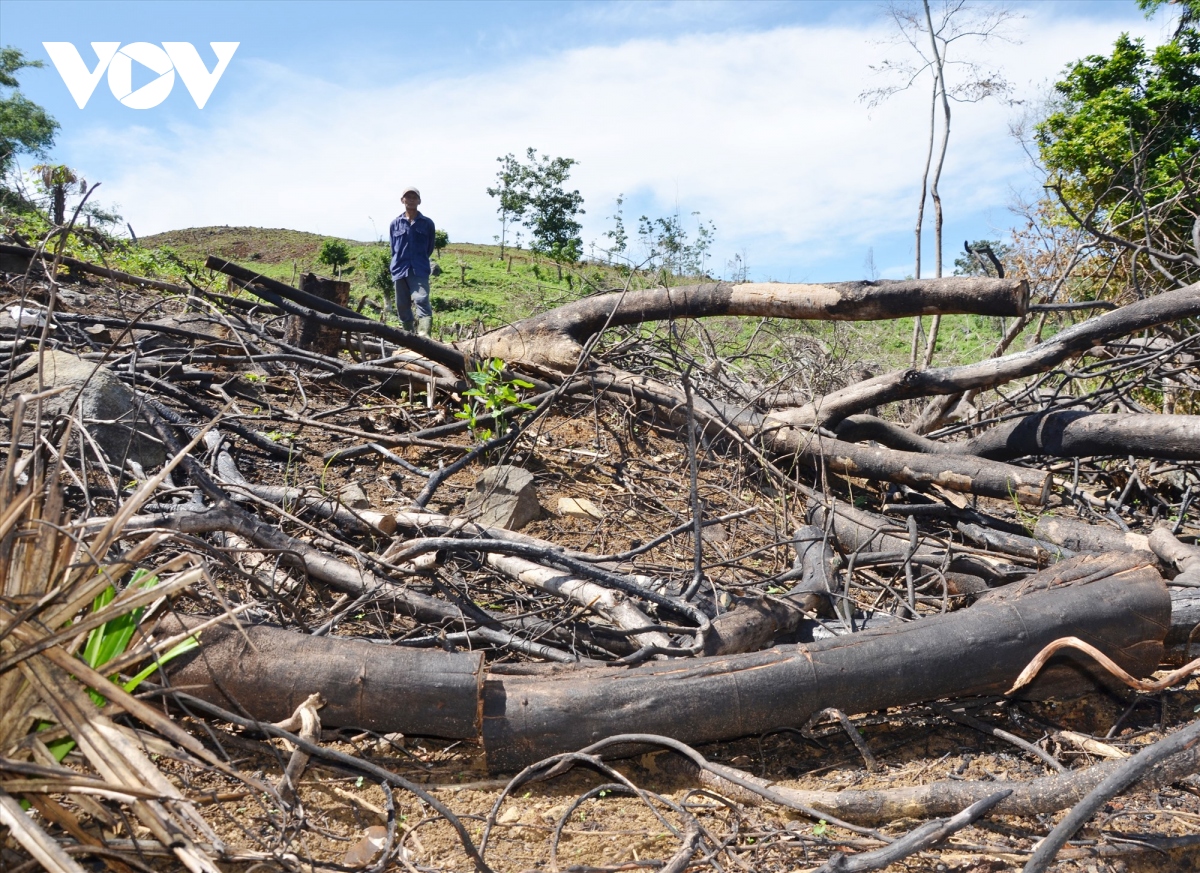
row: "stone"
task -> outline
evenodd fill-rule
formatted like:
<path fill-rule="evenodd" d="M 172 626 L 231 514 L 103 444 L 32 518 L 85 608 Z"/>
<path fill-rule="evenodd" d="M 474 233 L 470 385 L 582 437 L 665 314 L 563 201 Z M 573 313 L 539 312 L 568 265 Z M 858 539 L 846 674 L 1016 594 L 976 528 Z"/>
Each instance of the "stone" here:
<path fill-rule="evenodd" d="M 94 341 L 101 344 L 107 345 L 113 343 L 113 334 L 109 328 L 100 324 L 94 324 L 84 328 L 84 332 Z"/>
<path fill-rule="evenodd" d="M 559 516 L 560 515 L 588 520 L 601 520 L 605 517 L 605 513 L 591 501 L 585 498 L 560 497 L 557 506 Z"/>
<path fill-rule="evenodd" d="M 46 421 L 66 412 L 78 398 L 78 410 L 90 434 L 111 463 L 120 464 L 128 457 L 147 469 L 157 467 L 165 461 L 165 449 L 154 435 L 151 427 L 137 416 L 139 404 L 135 395 L 109 368 L 60 350 L 45 350 L 42 385 L 46 388 L 65 387 L 66 391 L 42 402 L 42 420 Z M 16 393 L 31 394 L 38 392 L 38 377 L 36 372 L 13 384 L 3 400 L 3 415 L 10 420 L 13 412 L 12 398 Z M 26 406 L 25 424 L 32 422 L 34 411 Z M 72 437 L 72 451 L 78 453 L 78 435 Z M 26 360 L 26 366 L 38 362 L 35 354 Z"/>
<path fill-rule="evenodd" d="M 61 311 L 74 311 L 86 308 L 90 304 L 90 299 L 88 295 L 84 293 L 63 288 L 59 288 L 57 292 L 58 304 L 55 308 Z"/>
<path fill-rule="evenodd" d="M 469 519 L 485 526 L 518 530 L 542 515 L 542 508 L 538 502 L 532 474 L 525 469 L 511 465 L 499 465 L 483 471 L 465 502 L 464 513 Z"/>
<path fill-rule="evenodd" d="M 207 337 L 210 343 L 225 345 L 230 343 L 230 332 L 228 327 L 213 316 L 206 313 L 184 313 L 176 315 L 169 315 L 148 323 L 157 327 L 180 329 Z M 149 329 L 137 329 L 132 332 L 133 338 L 143 352 L 150 352 L 161 348 L 180 347 L 192 347 L 197 340 Z"/>
<path fill-rule="evenodd" d="M 382 852 L 386 845 L 388 837 L 388 829 L 380 824 L 367 828 L 362 837 L 346 851 L 342 862 L 344 866 L 355 869 L 365 868 Z"/>
<path fill-rule="evenodd" d="M 370 502 L 362 487 L 356 482 L 351 482 L 342 487 L 339 492 L 339 498 L 341 503 L 346 506 L 355 509 L 369 509 L 371 506 Z"/>

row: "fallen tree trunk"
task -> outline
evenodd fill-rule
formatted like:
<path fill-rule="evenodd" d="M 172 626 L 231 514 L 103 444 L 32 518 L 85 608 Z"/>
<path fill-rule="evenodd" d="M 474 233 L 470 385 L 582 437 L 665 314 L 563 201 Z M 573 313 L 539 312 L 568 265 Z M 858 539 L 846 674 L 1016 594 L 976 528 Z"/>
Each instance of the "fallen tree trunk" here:
<path fill-rule="evenodd" d="M 734 285 L 718 283 L 608 293 L 582 299 L 496 330 L 474 341 L 474 353 L 565 370 L 574 368 L 585 341 L 606 326 L 619 326 L 674 319 L 737 316 L 819 320 L 875 320 L 934 314 L 965 313 L 999 316 L 1020 316 L 1028 309 L 1029 289 L 1026 281 L 956 277 L 936 280 L 870 281 L 817 284 L 748 283 Z"/>
<path fill-rule="evenodd" d="M 1138 551 L 1149 551 L 1148 539 L 1145 535 L 1121 531 L 1090 524 L 1069 517 L 1041 516 L 1035 524 L 1034 533 L 1036 537 L 1077 552 Z"/>
<path fill-rule="evenodd" d="M 714 741 L 802 724 L 813 714 L 831 706 L 852 714 L 937 698 L 1003 692 L 1003 676 L 1018 675 L 1041 644 L 1051 642 L 1074 627 L 1145 674 L 1158 666 L 1171 605 L 1161 578 L 1150 564 L 1131 555 L 1072 559 L 1019 584 L 994 591 L 968 610 L 821 642 L 732 657 L 652 664 L 624 672 L 590 669 L 548 675 L 488 677 L 484 684 L 484 746 L 490 769 L 513 770 L 551 754 L 576 749 L 609 735 L 633 731 L 669 735 L 688 743 Z M 1064 671 L 1076 684 L 1085 674 L 1107 683 L 1107 676 L 1079 656 L 1058 662 L 1059 674 L 1041 690 L 1065 687 Z"/>
<path fill-rule="evenodd" d="M 321 718 L 327 726 L 350 725 L 385 732 L 455 738 L 476 737 L 480 728 L 478 701 L 483 677 L 483 655 L 475 653 L 431 653 L 346 638 L 318 636 L 266 626 L 243 625 L 239 628 L 225 622 L 202 631 L 200 655 L 170 674 L 172 686 L 234 711 L 244 711 L 263 721 L 274 722 L 285 719 L 317 689 L 326 702 Z M 200 622 L 170 616 L 159 623 L 155 632 L 174 635 Z"/>
<path fill-rule="evenodd" d="M 791 446 L 801 456 L 821 459 L 831 471 L 847 476 L 889 481 L 921 490 L 935 485 L 954 491 L 1004 499 L 1015 499 L 1023 504 L 1037 506 L 1044 505 L 1050 494 L 1051 474 L 1045 471 L 1014 466 L 969 455 L 930 455 L 862 445 L 810 434 L 789 428 L 780 433 L 777 442 L 782 446 Z"/>
<path fill-rule="evenodd" d="M 846 418 L 836 428 L 837 437 L 852 442 L 871 440 L 897 450 L 935 454 L 968 455 L 1002 461 L 1037 455 L 1060 457 L 1084 457 L 1098 455 L 1128 455 L 1134 447 L 1138 456 L 1175 460 L 1200 460 L 1200 416 L 1153 414 L 1102 414 L 1081 410 L 1053 410 L 1033 414 L 999 425 L 970 440 L 950 442 L 932 440 L 874 416 L 857 415 Z"/>
<path fill-rule="evenodd" d="M 491 770 L 514 770 L 556 752 L 573 750 L 610 735 L 630 731 L 665 734 L 687 742 L 717 741 L 804 723 L 814 713 L 831 706 L 853 713 L 943 697 L 1002 692 L 1045 644 L 1066 635 L 1080 636 L 1104 651 L 1130 673 L 1144 677 L 1158 665 L 1171 605 L 1161 578 L 1150 563 L 1137 556 L 1113 554 L 1072 559 L 1019 584 L 994 591 L 970 609 L 846 637 L 748 654 L 650 663 L 632 669 L 520 666 L 520 675 L 491 671 L 479 687 L 462 677 L 453 686 L 462 699 L 443 698 L 438 705 L 454 713 L 482 712 L 482 724 L 459 715 L 440 723 L 439 730 L 458 729 L 463 738 L 481 737 Z M 298 678 L 283 694 L 269 691 L 283 662 L 247 647 L 235 633 L 216 637 L 205 632 L 199 657 L 169 669 L 172 682 L 213 701 L 234 697 L 245 710 L 264 720 L 285 716 L 309 694 L 319 690 L 330 702 L 321 715 L 327 725 L 373 725 L 378 730 L 412 730 L 413 705 L 396 706 L 396 694 L 347 693 L 326 686 L 362 682 L 346 677 L 365 676 L 379 689 L 403 688 L 413 655 L 355 641 L 352 656 L 366 659 L 355 669 L 337 650 L 350 642 L 328 637 L 304 639 L 302 655 L 284 654 Z M 1058 654 L 1036 682 L 1034 693 L 1049 693 L 1109 678 L 1081 654 L 1069 650 Z M 430 662 L 418 672 L 421 689 L 445 664 L 457 677 L 474 676 L 475 662 L 443 653 L 421 653 Z M 256 634 L 293 637 L 288 631 L 257 629 Z M 288 651 L 283 641 L 270 651 Z"/>
<path fill-rule="evenodd" d="M 193 290 L 186 286 L 131 274 L 107 268 L 64 255 L 59 256 L 42 251 L 42 255 L 51 262 L 58 256 L 60 264 L 78 272 L 87 273 L 138 287 L 148 288 L 187 295 Z M 12 244 L 0 244 L 0 255 L 9 255 L 25 262 L 26 267 L 39 250 Z"/>

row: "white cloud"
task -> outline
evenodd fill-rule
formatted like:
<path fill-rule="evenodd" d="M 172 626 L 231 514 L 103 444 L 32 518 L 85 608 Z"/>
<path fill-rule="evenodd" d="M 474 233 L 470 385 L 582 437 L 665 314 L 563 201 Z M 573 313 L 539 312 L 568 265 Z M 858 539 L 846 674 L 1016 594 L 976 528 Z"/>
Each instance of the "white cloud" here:
<path fill-rule="evenodd" d="M 924 91 L 905 92 L 870 113 L 856 96 L 872 83 L 867 65 L 896 50 L 873 43 L 888 34 L 880 23 L 869 29 L 822 26 L 631 40 L 615 46 L 582 48 L 469 76 L 414 80 L 370 89 L 347 89 L 310 75 L 259 62 L 255 88 L 222 113 L 204 114 L 205 126 L 157 131 L 143 128 L 85 130 L 64 145 L 80 154 L 74 163 L 105 178 L 104 198 L 119 203 L 139 234 L 208 223 L 290 227 L 363 239 L 385 232 L 405 183 L 421 186 L 427 212 L 457 240 L 489 241 L 497 230 L 493 203 L 483 190 L 494 180 L 496 156 L 530 147 L 579 160 L 571 181 L 586 197 L 585 242 L 600 237 L 617 194 L 639 192 L 658 212 L 699 210 L 718 225 L 718 264 L 745 246 L 752 262 L 780 278 L 806 276 L 814 263 L 842 263 L 855 275 L 872 244 L 881 263 L 894 263 L 896 252 L 883 253 L 881 241 L 910 235 L 928 111 Z M 1004 206 L 1011 185 L 1025 183 L 1025 158 L 1006 132 L 1013 110 L 995 102 L 956 107 L 949 160 L 943 184 L 952 237 L 954 221 Z M 995 44 L 990 54 L 1029 99 L 1069 61 L 1111 46 L 1115 25 L 1033 8 L 1017 45 Z"/>

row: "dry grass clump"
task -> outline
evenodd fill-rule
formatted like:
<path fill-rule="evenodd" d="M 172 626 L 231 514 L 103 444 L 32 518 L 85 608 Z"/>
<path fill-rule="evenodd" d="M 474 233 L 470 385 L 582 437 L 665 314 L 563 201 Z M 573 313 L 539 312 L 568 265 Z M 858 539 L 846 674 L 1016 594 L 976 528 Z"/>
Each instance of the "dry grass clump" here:
<path fill-rule="evenodd" d="M 209 759 L 209 752 L 170 720 L 109 679 L 155 657 L 178 640 L 155 649 L 138 645 L 113 653 L 115 628 L 125 628 L 124 645 L 131 641 L 131 618 L 201 580 L 207 571 L 196 557 L 183 551 L 156 565 L 140 578 L 157 578 L 157 585 L 131 584 L 136 568 L 164 545 L 167 533 L 147 533 L 123 553 L 114 553 L 125 523 L 163 480 L 166 470 L 142 486 L 115 515 L 99 524 L 72 526 L 59 482 L 70 425 L 63 422 L 57 451 L 45 441 L 23 456 L 17 447 L 26 411 L 52 392 L 15 401 L 12 443 L 0 480 L 0 702 L 0 823 L 31 860 L 24 863 L 10 844 L 0 846 L 0 867 L 16 870 L 38 865 L 50 871 L 83 871 L 73 855 L 96 855 L 113 870 L 130 870 L 112 846 L 123 837 L 147 837 L 167 847 L 188 870 L 217 872 L 208 847 L 220 842 L 193 805 L 150 759 L 147 746 L 156 741 Z M 106 647 L 116 656 L 97 670 L 78 656 L 85 645 L 93 652 Z M 150 733 L 120 722 L 121 712 L 134 716 Z"/>

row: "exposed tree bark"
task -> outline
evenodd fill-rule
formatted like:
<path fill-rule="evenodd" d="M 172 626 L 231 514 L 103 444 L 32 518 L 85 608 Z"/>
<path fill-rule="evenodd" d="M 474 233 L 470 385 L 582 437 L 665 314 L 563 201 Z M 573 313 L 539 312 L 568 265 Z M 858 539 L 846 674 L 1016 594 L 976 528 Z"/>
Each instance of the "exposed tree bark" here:
<path fill-rule="evenodd" d="M 336 356 L 339 350 L 342 331 L 334 327 L 328 327 L 307 320 L 299 316 L 293 316 L 288 319 L 287 342 L 295 346 L 329 356 Z M 350 283 L 318 276 L 312 273 L 306 273 L 301 278 L 300 291 L 329 302 L 340 309 L 348 310 Z"/>
<path fill-rule="evenodd" d="M 400 730 L 414 718 L 438 718 L 438 736 L 478 737 L 476 715 L 482 699 L 482 739 L 492 770 L 514 770 L 554 753 L 575 750 L 606 736 L 631 731 L 668 735 L 687 743 L 720 740 L 803 723 L 814 713 L 832 706 L 852 713 L 943 697 L 1001 692 L 1044 645 L 1066 634 L 1087 638 L 1133 675 L 1146 675 L 1158 665 L 1171 605 L 1161 579 L 1152 566 L 1135 556 L 1110 555 L 1072 559 L 1019 584 L 995 591 L 968 610 L 830 640 L 734 656 L 651 663 L 625 670 L 606 668 L 527 668 L 522 675 L 487 674 L 479 691 L 476 656 L 420 653 L 429 662 L 419 668 L 394 649 L 331 637 L 305 638 L 292 653 L 289 631 L 254 628 L 255 649 L 285 652 L 248 665 L 253 655 L 237 632 L 204 636 L 201 654 L 184 666 L 168 668 L 174 684 L 187 683 L 189 692 L 213 700 L 226 693 L 248 712 L 267 721 L 283 718 L 307 695 L 318 690 L 329 702 L 321 714 L 328 725 L 370 725 L 381 731 Z M 1084 656 L 1065 650 L 1039 676 L 1031 693 L 1060 692 L 1089 681 L 1111 681 Z M 379 687 L 400 689 L 411 673 L 422 690 L 450 681 L 456 698 L 440 697 L 441 713 L 413 714 L 413 706 L 396 707 L 393 694 L 364 694 L 360 674 Z M 292 664 L 287 696 L 271 695 L 283 663 Z M 440 663 L 455 664 L 451 677 L 441 677 Z"/>
<path fill-rule="evenodd" d="M 1037 519 L 1034 528 L 1034 536 L 1079 553 L 1096 553 L 1110 551 L 1149 551 L 1149 543 L 1145 535 L 1121 531 L 1087 523 L 1071 518 L 1046 515 Z"/>
<path fill-rule="evenodd" d="M 476 653 L 428 652 L 346 638 L 318 637 L 274 627 L 223 623 L 202 631 L 200 654 L 170 671 L 172 685 L 221 706 L 248 712 L 262 721 L 277 722 L 287 718 L 311 694 L 319 691 L 326 704 L 321 714 L 326 725 L 353 725 L 378 731 L 455 738 L 476 737 L 481 726 L 478 703 L 483 677 L 483 655 Z M 174 635 L 197 623 L 194 619 L 169 617 L 160 622 L 156 632 Z"/>
<path fill-rule="evenodd" d="M 997 426 L 970 440 L 947 442 L 932 440 L 879 418 L 867 415 L 850 416 L 839 423 L 835 431 L 840 438 L 853 442 L 872 440 L 898 450 L 943 454 L 973 455 L 994 460 L 1009 460 L 1036 455 L 1060 457 L 1084 457 L 1098 455 L 1126 456 L 1134 446 L 1137 456 L 1177 460 L 1200 460 L 1200 416 L 1155 414 L 1105 414 L 1069 409 L 1034 413 Z"/>
<path fill-rule="evenodd" d="M 878 320 L 939 312 L 1018 316 L 1028 308 L 1028 285 L 1022 280 L 973 279 L 953 278 L 935 281 L 869 281 L 808 285 L 773 283 L 749 283 L 738 285 L 719 283 L 611 293 L 589 297 L 488 333 L 473 342 L 474 353 L 564 370 L 574 368 L 584 343 L 605 325 L 616 326 L 659 320 L 721 316 L 750 316 L 797 319 L 842 320 Z"/>
<path fill-rule="evenodd" d="M 578 748 L 608 735 L 631 731 L 671 735 L 684 742 L 703 742 L 801 724 L 813 713 L 832 706 L 853 713 L 946 696 L 991 693 L 1001 675 L 1016 676 L 1034 654 L 1068 625 L 1082 629 L 1108 651 L 1144 672 L 1154 669 L 1161 654 L 1161 640 L 1169 621 L 1169 598 L 1155 569 L 1138 559 L 1121 556 L 1073 559 L 1020 584 L 997 590 L 970 609 L 902 625 L 894 630 L 869 631 L 828 641 L 727 658 L 652 664 L 622 672 L 590 669 L 555 675 L 490 678 L 485 682 L 484 741 L 490 768 L 510 770 L 555 752 Z M 1083 673 L 1110 681 L 1080 657 L 1059 663 L 1077 683 Z M 728 701 L 724 707 L 710 706 L 713 699 Z M 585 711 L 591 714 L 585 721 L 573 715 Z"/>
<path fill-rule="evenodd" d="M 745 438 L 764 444 L 776 456 L 802 459 L 823 464 L 830 470 L 843 475 L 895 482 L 919 489 L 936 485 L 950 490 L 1006 499 L 1015 498 L 1030 505 L 1042 505 L 1048 497 L 1052 477 L 1046 472 L 975 458 L 946 455 L 937 457 L 876 447 L 863 446 L 814 433 L 806 428 L 781 425 L 778 413 L 765 416 L 745 407 L 738 408 L 697 397 L 693 406 L 694 413 L 704 428 L 715 435 L 732 428 Z M 683 392 L 650 378 L 597 367 L 592 375 L 597 383 L 615 394 L 633 395 L 671 411 L 687 408 Z"/>
<path fill-rule="evenodd" d="M 1178 569 L 1179 573 L 1174 580 L 1176 584 L 1200 587 L 1200 546 L 1183 544 L 1166 529 L 1157 528 L 1147 538 L 1148 546 L 1163 562 Z"/>
<path fill-rule="evenodd" d="M 918 540 L 917 548 L 912 549 L 909 538 L 902 535 L 898 521 L 861 510 L 842 502 L 835 502 L 831 507 L 812 502 L 808 510 L 809 521 L 830 532 L 844 554 L 871 557 L 881 554 L 892 554 L 897 564 L 906 554 L 914 564 L 937 567 L 946 566 L 951 572 L 986 580 L 994 585 L 1006 584 L 1030 573 L 1025 567 L 1013 567 L 1006 558 L 970 552 L 935 541 Z"/>

